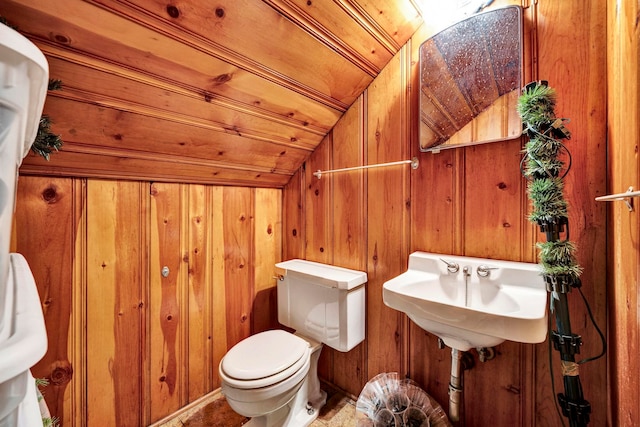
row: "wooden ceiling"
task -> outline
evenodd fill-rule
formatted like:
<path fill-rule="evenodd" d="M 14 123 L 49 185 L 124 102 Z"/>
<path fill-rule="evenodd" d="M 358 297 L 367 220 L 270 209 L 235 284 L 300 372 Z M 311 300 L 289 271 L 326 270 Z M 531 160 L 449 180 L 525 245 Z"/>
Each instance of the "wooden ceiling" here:
<path fill-rule="evenodd" d="M 283 187 L 349 107 L 423 22 L 413 0 L 2 0 L 0 14 L 44 51 L 50 66 L 50 77 L 62 80 L 63 90 L 49 92 L 44 111 L 54 123 L 52 130 L 65 141 L 61 152 L 52 154 L 50 162 L 31 154 L 24 160 L 21 173 L 209 183 L 248 186 Z"/>

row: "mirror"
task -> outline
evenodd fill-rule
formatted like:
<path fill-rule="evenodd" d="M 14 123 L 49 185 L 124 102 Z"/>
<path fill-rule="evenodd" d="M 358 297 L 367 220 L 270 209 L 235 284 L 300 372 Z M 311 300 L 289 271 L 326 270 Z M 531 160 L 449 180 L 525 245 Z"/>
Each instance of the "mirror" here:
<path fill-rule="evenodd" d="M 522 134 L 522 124 L 516 109 L 522 78 L 522 28 L 521 7 L 510 6 L 477 14 L 456 23 L 424 42 L 420 48 L 420 152 L 435 152 L 442 149 L 516 138 Z"/>

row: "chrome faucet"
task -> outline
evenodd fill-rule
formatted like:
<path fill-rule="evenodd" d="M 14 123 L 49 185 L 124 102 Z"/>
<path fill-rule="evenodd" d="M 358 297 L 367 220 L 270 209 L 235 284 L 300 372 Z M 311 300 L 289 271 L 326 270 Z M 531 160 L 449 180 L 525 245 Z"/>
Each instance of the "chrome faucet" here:
<path fill-rule="evenodd" d="M 490 276 L 491 272 L 491 270 L 495 270 L 499 268 L 497 267 L 490 267 L 486 265 L 481 265 L 477 267 L 477 273 L 478 277 L 486 277 Z"/>
<path fill-rule="evenodd" d="M 472 268 L 468 266 L 464 266 L 463 268 L 464 286 L 465 290 L 464 297 L 464 301 L 465 307 L 468 306 L 469 294 L 469 277 L 471 277 L 471 274 Z"/>
<path fill-rule="evenodd" d="M 465 277 L 465 283 L 466 281 L 466 277 L 472 276 L 471 275 L 471 268 L 469 266 L 465 266 L 464 268 L 463 266 L 463 274 Z"/>

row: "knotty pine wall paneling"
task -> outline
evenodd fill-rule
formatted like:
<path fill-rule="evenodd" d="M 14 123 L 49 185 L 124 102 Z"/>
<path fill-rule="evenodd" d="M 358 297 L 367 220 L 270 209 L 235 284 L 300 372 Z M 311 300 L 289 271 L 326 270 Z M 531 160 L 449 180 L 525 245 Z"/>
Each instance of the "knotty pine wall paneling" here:
<path fill-rule="evenodd" d="M 242 188 L 224 187 L 222 191 L 222 208 L 219 213 L 222 217 L 222 231 L 224 239 L 224 276 L 226 323 L 228 328 L 227 339 L 227 347 L 232 346 L 250 335 L 252 320 L 251 314 L 253 294 L 253 266 L 250 262 L 251 250 L 248 243 L 252 241 L 252 213 L 254 200 L 252 190 L 248 188 Z"/>
<path fill-rule="evenodd" d="M 307 160 L 305 165 L 302 169 L 302 179 L 303 185 L 302 192 L 299 197 L 304 204 L 304 208 L 301 213 L 302 221 L 300 228 L 304 229 L 304 258 L 308 260 L 328 264 L 333 262 L 331 239 L 331 227 L 333 226 L 331 214 L 331 196 L 329 192 L 329 180 L 316 178 L 312 173 L 318 170 L 327 170 L 331 168 L 329 154 L 332 134 L 328 134 Z M 318 374 L 326 381 L 333 382 L 334 378 L 332 370 L 333 364 L 333 354 L 331 349 L 324 347 L 321 352 L 318 362 Z M 290 213 L 294 215 L 293 220 L 287 220 L 291 225 L 296 223 L 298 210 L 294 209 Z M 297 179 L 291 179 L 290 184 L 295 186 Z M 286 204 L 291 207 L 291 202 Z M 296 240 L 294 235 L 294 245 Z"/>
<path fill-rule="evenodd" d="M 305 170 L 308 164 L 304 163 L 300 170 L 292 176 L 290 181 L 284 187 L 282 191 L 283 219 L 282 220 L 283 231 L 282 252 L 282 256 L 284 260 L 299 258 L 305 259 L 306 240 L 305 233 L 306 228 L 305 223 L 305 188 L 306 184 L 305 179 Z"/>
<path fill-rule="evenodd" d="M 83 391 L 86 383 L 83 373 L 85 368 L 84 345 L 85 334 L 83 318 L 85 308 L 83 302 L 86 297 L 86 216 L 86 187 L 84 181 L 60 178 L 41 180 L 20 176 L 16 213 L 14 217 L 12 251 L 23 254 L 27 260 L 37 283 L 47 329 L 48 351 L 33 369 L 34 375 L 48 378 L 50 383 L 45 390 L 49 409 L 60 418 L 78 423 L 82 417 L 86 404 Z"/>
<path fill-rule="evenodd" d="M 276 326 L 274 264 L 281 259 L 282 190 L 200 185 L 21 176 L 19 184 L 13 242 L 13 249 L 24 254 L 32 267 L 42 300 L 49 337 L 49 351 L 33 371 L 36 376 L 51 379 L 44 394 L 53 414 L 61 419 L 63 426 L 140 426 L 155 422 L 220 386 L 216 368 L 229 347 L 250 334 Z M 169 276 L 162 277 L 163 266 L 169 267 Z"/>
<path fill-rule="evenodd" d="M 417 46 L 434 30 L 423 26 L 364 93 L 364 150 L 367 164 L 403 159 L 410 154 L 419 156 L 420 166 L 416 171 L 368 170 L 361 190 L 366 196 L 367 305 L 366 380 L 381 372 L 398 371 L 413 378 L 446 408 L 451 356 L 449 348 L 439 349 L 435 338 L 383 304 L 380 290 L 384 281 L 405 270 L 408 253 L 418 250 L 536 262 L 535 241 L 544 239 L 528 221 L 529 202 L 519 168 L 522 141 L 516 140 L 445 151 L 437 154 L 419 153 L 417 149 Z M 580 262 L 586 266 L 583 281 L 590 289 L 584 289 L 601 327 L 605 324 L 604 236 L 604 210 L 592 200 L 604 190 L 606 157 L 604 152 L 606 103 L 604 99 L 604 12 L 601 4 L 583 8 L 579 2 L 546 1 L 524 2 L 525 30 L 525 79 L 547 78 L 556 89 L 559 97 L 558 114 L 572 119 L 568 125 L 575 136 L 568 143 L 574 157 L 566 194 L 571 206 L 571 238 L 578 243 Z M 496 347 L 496 359 L 483 363 L 479 362 L 477 352 L 470 351 L 476 366 L 465 372 L 464 401 L 460 426 L 513 425 L 518 426 L 561 426 L 561 420 L 556 413 L 551 385 L 547 342 L 535 345 L 506 342 Z M 581 368 L 585 397 L 593 404 L 592 425 L 606 425 L 607 414 L 605 384 L 606 364 L 605 359 Z M 586 310 L 574 292 L 570 309 L 575 328 L 583 336 L 585 357 L 599 353 L 600 338 L 589 324 Z M 284 191 L 285 223 L 297 224 L 296 209 L 300 197 L 310 199 L 307 188 L 300 185 L 302 173 L 309 180 L 310 172 L 301 169 Z M 320 244 L 317 237 L 326 235 L 307 221 L 306 228 L 307 250 Z M 335 130 L 330 133 L 332 153 L 354 142 L 338 142 Z M 288 228 L 284 234 L 284 247 L 296 245 Z M 556 392 L 563 391 L 559 367 L 555 367 Z M 334 359 L 331 375 L 339 371 L 339 359 Z M 569 21 L 581 23 L 580 28 L 570 25 Z M 332 159 L 331 154 L 323 154 L 323 159 Z"/>
<path fill-rule="evenodd" d="M 628 426 L 640 424 L 640 407 L 637 402 L 640 391 L 640 362 L 637 355 L 640 350 L 640 336 L 638 324 L 639 282 L 639 246 L 640 242 L 638 208 L 638 199 L 633 199 L 634 210 L 630 212 L 623 202 L 607 202 L 608 214 L 608 255 L 609 361 L 609 397 L 610 413 L 609 426 Z M 637 2 L 631 0 L 607 1 L 607 25 L 608 153 L 609 160 L 607 194 L 625 192 L 632 184 L 636 190 L 639 182 L 640 168 L 638 157 L 638 142 L 640 138 L 640 100 L 638 92 L 640 85 L 640 75 L 638 59 L 640 52 L 640 37 L 637 19 L 640 9 Z"/>
<path fill-rule="evenodd" d="M 108 425 L 135 426 L 148 422 L 143 408 L 149 408 L 150 401 L 145 389 L 145 384 L 148 379 L 143 369 L 143 364 L 147 357 L 147 317 L 149 312 L 147 283 L 148 277 L 148 187 L 139 182 L 116 182 L 98 180 L 87 183 L 87 242 L 86 335 L 85 350 L 86 366 L 86 399 L 85 418 L 87 426 Z"/>
<path fill-rule="evenodd" d="M 565 194 L 569 204 L 570 238 L 576 243 L 578 263 L 584 268 L 582 275 L 582 289 L 601 329 L 607 324 L 606 311 L 606 204 L 593 201 L 596 196 L 605 194 L 607 157 L 606 149 L 607 131 L 607 102 L 606 81 L 607 75 L 606 2 L 562 2 L 544 1 L 536 5 L 537 25 L 538 77 L 546 79 L 556 89 L 558 96 L 556 111 L 559 116 L 571 119 L 567 126 L 573 135 L 566 144 L 572 154 L 572 166 L 565 180 Z M 593 425 L 606 425 L 607 401 L 605 392 L 607 383 L 606 373 L 607 357 L 580 366 L 580 372 L 585 398 L 590 401 L 593 410 L 591 421 Z M 597 355 L 602 349 L 600 339 L 592 325 L 579 292 L 573 292 L 568 296 L 572 332 L 583 336 L 583 345 L 575 360 Z M 536 391 L 540 394 L 535 399 L 542 403 L 535 414 L 538 425 L 554 422 L 547 351 L 542 345 L 537 347 Z M 557 353 L 553 361 L 557 388 L 561 379 Z"/>
<path fill-rule="evenodd" d="M 282 246 L 282 191 L 277 189 L 268 189 L 256 188 L 254 192 L 254 217 L 252 253 L 254 292 L 252 314 L 252 333 L 278 328 L 277 313 L 277 303 L 276 280 L 274 276 L 274 265 L 281 260 Z"/>
<path fill-rule="evenodd" d="M 366 234 L 365 195 L 361 192 L 366 175 L 361 171 L 354 171 L 323 178 L 329 183 L 331 190 L 331 207 L 333 219 L 332 233 L 333 249 L 333 264 L 360 271 L 366 271 Z M 332 168 L 343 168 L 364 164 L 362 121 L 363 121 L 363 97 L 359 97 L 332 131 L 332 147 L 331 160 Z M 367 381 L 366 370 L 366 348 L 363 342 L 350 351 L 345 353 L 325 347 L 324 352 L 331 354 L 333 370 L 331 372 L 333 384 L 344 390 L 355 390 L 362 389 Z"/>
<path fill-rule="evenodd" d="M 367 379 L 381 372 L 399 372 L 403 377 L 407 372 L 405 343 L 403 339 L 408 323 L 406 316 L 384 305 L 382 298 L 382 286 L 384 282 L 406 270 L 409 245 L 409 166 L 367 169 L 367 178 L 364 190 L 367 198 L 367 271 L 368 275 L 367 300 L 367 323 L 368 327 L 367 342 Z M 408 55 L 406 45 L 394 57 L 366 91 L 365 142 L 367 164 L 383 163 L 409 159 L 408 133 L 408 104 L 407 83 Z"/>
<path fill-rule="evenodd" d="M 160 418 L 168 411 L 173 412 L 180 408 L 186 400 L 184 396 L 186 389 L 184 369 L 187 365 L 184 359 L 186 355 L 183 346 L 186 341 L 185 330 L 187 323 L 187 313 L 183 304 L 187 301 L 184 294 L 186 287 L 183 274 L 182 249 L 184 242 L 182 206 L 186 202 L 184 192 L 180 185 L 152 183 L 150 187 L 150 212 L 149 312 L 148 332 L 151 348 L 149 352 L 150 374 L 150 397 L 151 419 L 156 420 Z M 169 270 L 163 275 L 162 271 L 165 267 Z"/>
<path fill-rule="evenodd" d="M 213 210 L 211 190 L 211 186 L 197 185 L 183 186 L 187 199 L 182 205 L 183 213 L 182 223 L 186 230 L 183 234 L 187 244 L 181 248 L 182 258 L 182 276 L 186 278 L 187 295 L 184 300 L 187 304 L 186 310 L 186 339 L 184 344 L 188 344 L 184 351 L 187 358 L 186 387 L 186 401 L 191 402 L 204 395 L 211 390 L 216 388 L 213 383 L 214 371 L 217 366 L 214 362 L 213 351 L 213 290 L 211 257 L 213 252 L 210 243 L 213 226 L 210 217 Z"/>

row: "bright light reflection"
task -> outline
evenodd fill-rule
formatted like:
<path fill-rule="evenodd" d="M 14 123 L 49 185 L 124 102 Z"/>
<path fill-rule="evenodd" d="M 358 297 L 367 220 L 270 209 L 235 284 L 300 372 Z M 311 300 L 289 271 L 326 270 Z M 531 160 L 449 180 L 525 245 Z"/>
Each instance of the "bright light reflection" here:
<path fill-rule="evenodd" d="M 424 22 L 429 26 L 444 28 L 464 18 L 465 16 L 474 14 L 480 9 L 492 2 L 492 0 L 416 0 L 416 4 L 419 8 Z"/>

